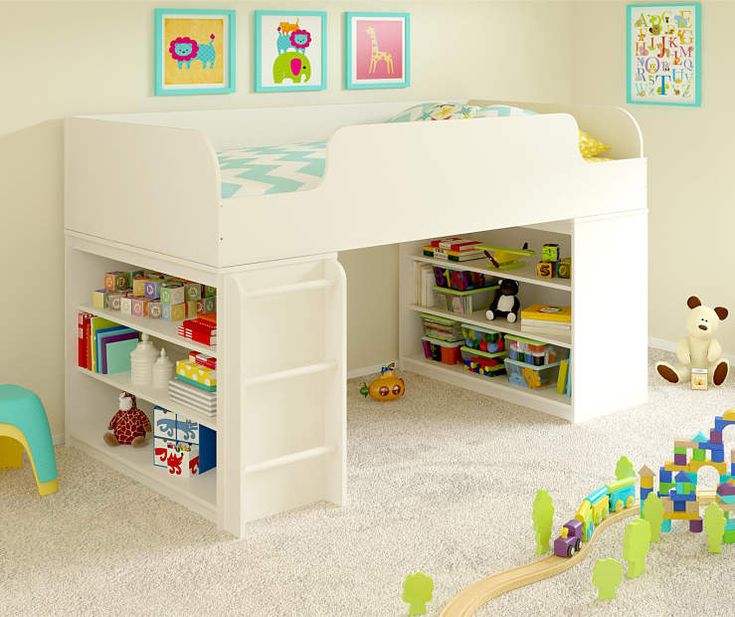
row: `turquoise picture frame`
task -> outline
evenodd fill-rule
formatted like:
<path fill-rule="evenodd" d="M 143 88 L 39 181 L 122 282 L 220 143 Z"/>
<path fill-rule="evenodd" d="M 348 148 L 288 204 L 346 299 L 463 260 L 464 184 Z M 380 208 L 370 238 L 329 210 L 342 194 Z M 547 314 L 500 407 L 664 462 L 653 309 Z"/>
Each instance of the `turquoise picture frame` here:
<path fill-rule="evenodd" d="M 294 11 L 256 10 L 253 17 L 254 23 L 254 92 L 283 92 L 306 91 L 318 91 L 327 89 L 328 58 L 327 51 L 327 11 Z M 266 58 L 263 52 L 267 43 L 263 29 L 263 20 L 270 17 L 296 18 L 298 24 L 298 19 L 304 17 L 319 18 L 321 30 L 318 49 L 320 53 L 320 79 L 318 83 L 303 83 L 299 86 L 291 80 L 291 84 L 285 85 L 275 82 L 275 78 L 271 80 L 274 84 L 266 83 L 264 72 L 264 64 Z M 313 69 L 311 57 L 306 48 L 303 53 L 309 60 L 309 71 Z M 268 71 L 274 70 L 272 65 L 268 67 Z M 280 48 L 276 56 L 281 56 Z M 272 44 L 276 44 L 276 36 Z"/>
<path fill-rule="evenodd" d="M 214 94 L 224 94 L 236 92 L 236 10 L 198 9 L 154 9 L 154 90 L 155 96 L 168 96 Z M 222 86 L 204 85 L 200 87 L 189 87 L 167 86 L 164 82 L 165 72 L 164 55 L 164 19 L 175 16 L 194 17 L 222 17 L 227 19 L 227 24 L 222 27 L 227 33 L 226 47 L 227 51 L 227 64 L 224 73 L 226 79 Z"/>
<path fill-rule="evenodd" d="M 626 5 L 626 104 L 643 105 L 655 105 L 685 107 L 700 107 L 702 94 L 701 84 L 702 76 L 702 41 L 701 2 L 662 2 L 658 3 L 638 3 Z M 645 100 L 635 97 L 633 92 L 634 80 L 634 58 L 633 54 L 634 38 L 640 36 L 640 29 L 638 34 L 634 34 L 636 9 L 660 9 L 662 14 L 665 10 L 674 11 L 679 11 L 690 7 L 694 12 L 694 62 L 693 66 L 694 76 L 693 82 L 695 91 L 692 100 L 666 100 L 664 96 L 655 99 Z M 660 35 L 655 34 L 649 30 L 651 37 Z"/>
<path fill-rule="evenodd" d="M 411 56 L 410 43 L 411 39 L 410 22 L 410 13 L 404 12 L 345 12 L 344 17 L 345 39 L 344 86 L 348 89 L 408 88 L 411 83 Z M 354 41 L 352 35 L 352 21 L 359 18 L 380 20 L 381 18 L 404 19 L 403 81 L 385 82 L 367 80 L 358 81 L 353 78 L 353 55 Z"/>

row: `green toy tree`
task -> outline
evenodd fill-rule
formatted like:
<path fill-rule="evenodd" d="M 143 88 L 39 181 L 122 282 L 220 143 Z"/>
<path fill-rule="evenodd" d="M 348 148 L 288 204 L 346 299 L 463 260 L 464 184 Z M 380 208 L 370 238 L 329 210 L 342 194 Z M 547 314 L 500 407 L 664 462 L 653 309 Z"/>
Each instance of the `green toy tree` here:
<path fill-rule="evenodd" d="M 621 456 L 618 460 L 616 465 L 615 474 L 617 480 L 621 480 L 632 477 L 636 477 L 636 473 L 634 469 L 633 465 L 629 459 L 625 456 Z"/>
<path fill-rule="evenodd" d="M 409 604 L 409 617 L 424 615 L 427 613 L 426 604 L 432 600 L 434 586 L 432 578 L 428 575 L 422 572 L 415 572 L 407 576 L 403 584 L 402 600 Z"/>
<path fill-rule="evenodd" d="M 709 553 L 720 553 L 722 541 L 726 526 L 726 518 L 724 512 L 717 504 L 713 502 L 706 508 L 704 516 L 704 529 L 707 536 Z"/>
<path fill-rule="evenodd" d="M 616 598 L 616 589 L 621 582 L 623 577 L 623 567 L 621 563 L 615 559 L 611 558 L 597 560 L 593 569 L 593 576 L 592 580 L 593 584 L 598 590 L 598 600 L 611 600 Z"/>
<path fill-rule="evenodd" d="M 662 502 L 656 493 L 652 492 L 646 497 L 642 513 L 642 518 L 649 522 L 651 537 L 651 542 L 659 542 L 661 527 L 664 517 L 664 507 Z"/>
<path fill-rule="evenodd" d="M 650 525 L 647 520 L 638 518 L 632 521 L 627 525 L 624 537 L 624 548 L 623 555 L 628 564 L 627 576 L 632 579 L 637 577 L 645 572 L 645 559 L 650 547 L 651 533 Z"/>
<path fill-rule="evenodd" d="M 543 489 L 539 489 L 536 494 L 533 506 L 532 516 L 536 540 L 536 554 L 541 555 L 547 553 L 550 549 L 550 543 L 553 521 L 554 509 L 552 499 L 548 492 Z"/>

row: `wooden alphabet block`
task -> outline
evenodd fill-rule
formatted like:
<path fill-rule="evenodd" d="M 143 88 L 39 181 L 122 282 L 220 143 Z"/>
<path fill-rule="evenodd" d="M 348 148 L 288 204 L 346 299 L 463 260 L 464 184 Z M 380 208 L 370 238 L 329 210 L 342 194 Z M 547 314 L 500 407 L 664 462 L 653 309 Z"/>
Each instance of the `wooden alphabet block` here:
<path fill-rule="evenodd" d="M 143 297 L 133 297 L 132 300 L 131 312 L 133 316 L 140 317 L 148 317 L 148 305 L 150 301 Z"/>
<path fill-rule="evenodd" d="M 132 297 L 122 297 L 120 304 L 120 312 L 125 315 L 132 315 Z"/>
<path fill-rule="evenodd" d="M 183 304 L 185 301 L 185 290 L 184 286 L 173 283 L 165 283 L 160 290 L 160 300 L 163 305 L 174 305 Z"/>
<path fill-rule="evenodd" d="M 185 297 L 186 301 L 195 301 L 201 299 L 202 295 L 202 291 L 201 286 L 197 283 L 186 283 L 184 286 L 185 293 Z"/>
<path fill-rule="evenodd" d="M 93 291 L 91 295 L 92 303 L 92 307 L 103 309 L 108 307 L 108 290 L 103 289 Z"/>
<path fill-rule="evenodd" d="M 148 317 L 155 319 L 162 319 L 162 306 L 159 300 L 152 300 L 154 301 L 149 301 L 148 306 Z"/>
<path fill-rule="evenodd" d="M 552 262 L 542 261 L 537 262 L 537 277 L 544 279 L 549 279 L 553 278 L 554 274 L 554 265 Z"/>

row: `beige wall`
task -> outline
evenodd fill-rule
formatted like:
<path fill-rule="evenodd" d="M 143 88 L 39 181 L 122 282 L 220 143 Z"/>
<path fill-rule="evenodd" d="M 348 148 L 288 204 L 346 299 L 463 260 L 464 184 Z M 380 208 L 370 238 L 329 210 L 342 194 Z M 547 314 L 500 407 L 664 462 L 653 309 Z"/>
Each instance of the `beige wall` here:
<path fill-rule="evenodd" d="M 706 303 L 728 306 L 734 314 L 723 326 L 719 336 L 726 353 L 735 354 L 735 290 L 732 267 L 733 231 L 735 227 L 735 177 L 733 170 L 732 146 L 735 142 L 735 124 L 732 109 L 735 87 L 725 74 L 726 62 L 732 42 L 731 25 L 735 19 L 735 2 L 703 2 L 702 103 L 701 108 L 678 108 L 657 106 L 631 105 L 626 107 L 640 123 L 649 164 L 650 251 L 649 324 L 651 337 L 672 341 L 683 336 L 687 296 L 698 295 Z M 574 94 L 575 102 L 625 106 L 625 2 L 579 2 L 575 12 L 576 28 Z M 624 310 L 624 271 L 637 265 L 625 262 L 625 238 L 610 238 L 611 246 L 617 246 L 621 269 L 621 310 Z"/>
<path fill-rule="evenodd" d="M 238 11 L 238 92 L 232 95 L 158 98 L 152 96 L 152 8 L 167 3 L 131 2 L 0 2 L 0 56 L 3 60 L 3 77 L 0 92 L 0 259 L 6 273 L 6 298 L 0 305 L 0 382 L 15 382 L 37 390 L 46 404 L 55 434 L 63 429 L 63 349 L 62 118 L 72 114 L 348 102 L 480 96 L 522 100 L 568 101 L 572 91 L 569 38 L 572 19 L 570 3 L 383 3 L 354 1 L 313 5 L 299 2 L 296 6 L 329 10 L 329 88 L 326 92 L 283 94 L 255 94 L 251 92 L 251 3 L 232 4 Z M 342 89 L 342 10 L 409 10 L 412 14 L 412 87 L 406 90 L 349 92 Z M 349 368 L 372 366 L 397 356 L 397 263 L 395 246 L 343 254 L 349 278 Z M 554 62 L 540 61 L 554 49 Z M 356 213 L 355 225 L 371 212 Z M 258 8 L 276 5 L 263 1 Z M 227 1 L 212 6 L 227 8 Z"/>

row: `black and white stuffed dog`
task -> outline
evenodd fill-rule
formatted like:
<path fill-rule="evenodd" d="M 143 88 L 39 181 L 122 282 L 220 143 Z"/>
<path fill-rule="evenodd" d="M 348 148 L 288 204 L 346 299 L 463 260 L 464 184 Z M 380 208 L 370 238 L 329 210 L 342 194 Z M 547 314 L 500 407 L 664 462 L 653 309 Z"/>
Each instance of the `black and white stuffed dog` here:
<path fill-rule="evenodd" d="M 504 279 L 500 281 L 500 285 L 495 297 L 489 308 L 486 312 L 486 318 L 491 321 L 498 317 L 505 317 L 509 323 L 513 323 L 517 321 L 519 312 L 521 307 L 520 302 L 517 296 L 519 289 L 518 283 L 514 280 Z"/>

